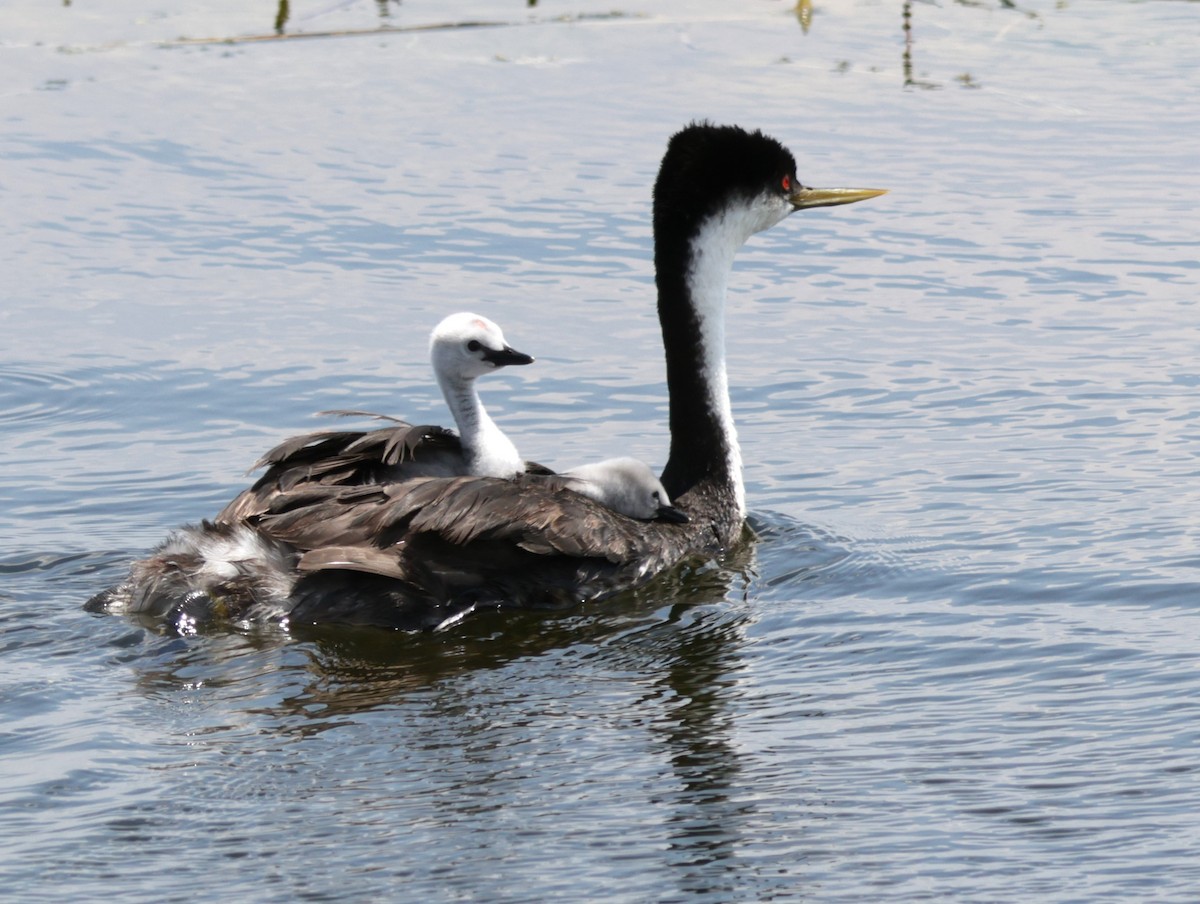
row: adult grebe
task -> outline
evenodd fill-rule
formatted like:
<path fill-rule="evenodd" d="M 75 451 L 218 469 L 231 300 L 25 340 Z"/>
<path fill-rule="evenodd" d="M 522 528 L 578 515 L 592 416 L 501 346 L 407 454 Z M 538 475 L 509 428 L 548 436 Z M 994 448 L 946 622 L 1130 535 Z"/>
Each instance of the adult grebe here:
<path fill-rule="evenodd" d="M 482 477 L 414 478 L 395 481 L 296 479 L 255 503 L 226 509 L 216 523 L 191 530 L 229 534 L 229 543 L 247 546 L 244 560 L 222 563 L 238 573 L 223 585 L 191 589 L 189 599 L 225 606 L 236 617 L 283 614 L 293 623 L 341 622 L 413 629 L 445 627 L 479 607 L 542 607 L 572 605 L 632 586 L 690 555 L 714 555 L 737 539 L 746 513 L 740 460 L 728 393 L 724 351 L 724 312 L 727 277 L 736 253 L 749 236 L 774 225 L 796 210 L 853 203 L 885 193 L 874 189 L 810 189 L 798 183 L 793 156 L 775 139 L 736 127 L 695 123 L 671 138 L 654 189 L 655 263 L 659 314 L 666 358 L 671 447 L 661 482 L 688 522 L 633 521 L 578 493 L 567 492 L 532 474 L 509 480 Z M 181 574 L 197 570 L 192 559 L 177 566 L 163 559 L 169 544 L 135 566 L 128 581 L 101 597 L 114 608 L 136 608 L 141 575 L 175 567 Z"/>

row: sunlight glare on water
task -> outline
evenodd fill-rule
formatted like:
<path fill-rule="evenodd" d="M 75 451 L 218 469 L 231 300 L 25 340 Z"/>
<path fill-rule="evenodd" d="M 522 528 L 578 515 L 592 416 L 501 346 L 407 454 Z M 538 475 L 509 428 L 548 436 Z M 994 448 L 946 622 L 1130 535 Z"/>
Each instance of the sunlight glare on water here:
<path fill-rule="evenodd" d="M 814 4 L 805 31 L 790 3 L 598 4 L 370 2 L 164 6 L 151 0 L 57 6 L 18 0 L 0 12 L 3 327 L 0 398 L 6 464 L 0 475 L 0 759 L 3 763 L 0 878 L 13 900 L 269 901 L 454 900 L 1191 901 L 1197 886 L 1198 527 L 1200 222 L 1195 207 L 1195 3 Z M 428 370 L 427 332 L 443 314 L 468 308 L 493 317 L 536 364 L 488 381 L 487 406 L 531 458 L 562 467 L 621 453 L 664 464 L 666 401 L 651 259 L 650 188 L 667 137 L 695 117 L 765 129 L 795 151 L 805 183 L 890 188 L 870 204 L 800 214 L 747 244 L 730 279 L 728 366 L 755 537 L 717 563 L 695 563 L 610 602 L 567 613 L 484 614 L 442 634 L 229 628 L 187 637 L 80 608 L 174 526 L 211 516 L 247 482 L 246 467 L 325 408 L 369 408 L 434 423 L 448 418 Z M 412 30 L 453 20 L 491 26 Z"/>

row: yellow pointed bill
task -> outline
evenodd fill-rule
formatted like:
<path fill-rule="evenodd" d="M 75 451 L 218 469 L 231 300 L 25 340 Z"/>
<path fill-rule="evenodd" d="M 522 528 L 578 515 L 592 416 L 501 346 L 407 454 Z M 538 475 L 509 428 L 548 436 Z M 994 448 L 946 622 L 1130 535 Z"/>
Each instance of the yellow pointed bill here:
<path fill-rule="evenodd" d="M 881 189 L 865 189 L 843 188 L 822 189 L 802 187 L 791 194 L 789 198 L 795 209 L 803 209 L 843 205 L 869 199 L 885 194 L 889 190 Z"/>

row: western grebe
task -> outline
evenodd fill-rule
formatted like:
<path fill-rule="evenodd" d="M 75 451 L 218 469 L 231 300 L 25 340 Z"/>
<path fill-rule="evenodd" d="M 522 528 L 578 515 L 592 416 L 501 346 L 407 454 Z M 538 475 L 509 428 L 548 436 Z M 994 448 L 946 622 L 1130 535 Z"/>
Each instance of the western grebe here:
<path fill-rule="evenodd" d="M 356 623 L 407 629 L 437 628 L 452 624 L 479 607 L 559 607 L 596 599 L 635 585 L 690 555 L 713 556 L 738 539 L 746 515 L 741 462 L 728 393 L 724 341 L 726 281 L 736 253 L 749 236 L 775 225 L 796 210 L 858 202 L 885 193 L 876 189 L 813 189 L 800 185 L 791 153 L 775 139 L 737 127 L 695 123 L 671 137 L 654 188 L 654 257 L 669 399 L 670 452 L 661 483 L 686 521 L 634 521 L 581 494 L 568 492 L 533 473 L 507 479 L 473 476 L 388 478 L 383 468 L 357 465 L 349 477 L 335 461 L 340 450 L 301 443 L 313 476 L 297 473 L 265 494 L 238 497 L 213 523 L 185 529 L 133 568 L 126 582 L 96 598 L 102 608 L 174 613 L 173 596 L 186 596 L 190 612 L 207 604 L 236 618 L 281 617 L 296 623 Z M 223 554 L 223 544 L 242 555 L 239 560 Z M 196 576 L 222 579 L 204 584 Z"/>

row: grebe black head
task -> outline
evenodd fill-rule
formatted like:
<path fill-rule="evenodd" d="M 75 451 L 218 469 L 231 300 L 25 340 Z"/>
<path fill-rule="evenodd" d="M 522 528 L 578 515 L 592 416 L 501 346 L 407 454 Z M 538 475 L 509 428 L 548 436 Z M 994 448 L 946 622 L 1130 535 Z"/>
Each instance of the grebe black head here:
<path fill-rule="evenodd" d="M 727 209 L 740 208 L 753 214 L 743 220 L 748 230 L 741 239 L 774 225 L 795 210 L 847 204 L 883 195 L 886 189 L 813 189 L 800 184 L 793 155 L 783 144 L 759 131 L 749 132 L 737 126 L 719 126 L 700 121 L 685 128 L 671 137 L 654 188 L 654 221 L 656 252 L 676 241 L 693 238 L 701 224 Z"/>

